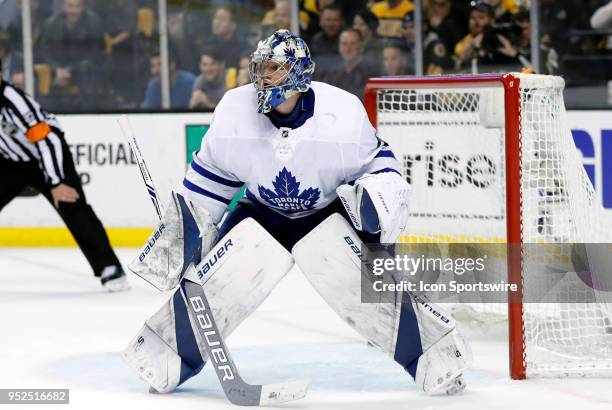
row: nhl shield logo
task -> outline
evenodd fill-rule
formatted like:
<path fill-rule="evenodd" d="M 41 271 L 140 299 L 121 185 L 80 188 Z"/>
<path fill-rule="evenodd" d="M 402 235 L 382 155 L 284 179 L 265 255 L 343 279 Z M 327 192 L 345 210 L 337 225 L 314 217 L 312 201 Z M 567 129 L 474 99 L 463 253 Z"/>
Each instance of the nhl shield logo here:
<path fill-rule="evenodd" d="M 300 192 L 300 183 L 284 166 L 272 183 L 274 190 L 268 189 L 258 184 L 258 189 L 260 197 L 273 207 L 288 212 L 299 212 L 313 209 L 320 197 L 320 190 L 317 188 L 308 188 Z"/>

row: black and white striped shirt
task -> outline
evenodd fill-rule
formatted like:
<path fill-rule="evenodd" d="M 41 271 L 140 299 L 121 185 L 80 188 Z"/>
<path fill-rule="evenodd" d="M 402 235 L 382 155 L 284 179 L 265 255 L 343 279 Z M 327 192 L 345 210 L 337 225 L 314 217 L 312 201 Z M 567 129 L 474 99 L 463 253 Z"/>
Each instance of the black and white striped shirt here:
<path fill-rule="evenodd" d="M 37 161 L 46 178 L 46 182 L 51 186 L 55 186 L 63 182 L 64 177 L 62 144 L 63 132 L 55 116 L 42 110 L 39 104 L 32 98 L 21 90 L 6 82 L 0 82 L 0 156 L 10 161 L 21 162 Z"/>

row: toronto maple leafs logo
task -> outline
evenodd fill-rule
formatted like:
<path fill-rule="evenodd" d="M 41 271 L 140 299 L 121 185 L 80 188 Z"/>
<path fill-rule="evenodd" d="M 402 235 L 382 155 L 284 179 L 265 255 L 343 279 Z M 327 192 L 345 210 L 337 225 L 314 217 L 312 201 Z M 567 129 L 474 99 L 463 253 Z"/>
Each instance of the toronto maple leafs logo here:
<path fill-rule="evenodd" d="M 308 188 L 300 192 L 300 183 L 284 166 L 273 182 L 274 191 L 258 185 L 259 194 L 261 198 L 274 207 L 287 212 L 298 212 L 313 209 L 320 197 L 320 190 L 317 188 Z"/>

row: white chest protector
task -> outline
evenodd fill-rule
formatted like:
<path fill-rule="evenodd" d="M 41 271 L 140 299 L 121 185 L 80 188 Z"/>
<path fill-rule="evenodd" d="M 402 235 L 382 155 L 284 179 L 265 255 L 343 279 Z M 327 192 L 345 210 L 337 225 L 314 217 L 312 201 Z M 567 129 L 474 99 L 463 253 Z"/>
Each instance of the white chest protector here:
<path fill-rule="evenodd" d="M 215 222 L 219 220 L 232 198 L 243 184 L 247 184 L 249 198 L 290 218 L 307 216 L 328 205 L 337 198 L 336 188 L 342 184 L 350 182 L 367 173 L 398 171 L 399 166 L 387 144 L 378 138 L 359 99 L 351 94 L 324 83 L 312 82 L 315 99 L 313 115 L 297 128 L 277 128 L 267 116 L 256 112 L 256 93 L 251 84 L 227 92 L 215 111 L 213 122 L 204 139 L 200 150 L 194 154 L 194 160 L 183 183 L 182 193 L 195 203 L 207 209 Z"/>

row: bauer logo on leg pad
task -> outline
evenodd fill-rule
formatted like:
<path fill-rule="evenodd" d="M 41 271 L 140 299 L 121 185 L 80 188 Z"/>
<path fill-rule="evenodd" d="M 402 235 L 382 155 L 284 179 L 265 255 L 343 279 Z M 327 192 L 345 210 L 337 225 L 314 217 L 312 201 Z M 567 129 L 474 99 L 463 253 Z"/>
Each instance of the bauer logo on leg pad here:
<path fill-rule="evenodd" d="M 251 218 L 246 218 L 234 227 L 209 251 L 194 268 L 188 270 L 185 277 L 196 282 L 200 281 L 204 284 L 222 269 L 228 272 L 243 272 L 246 265 L 255 272 L 262 269 L 269 270 L 269 266 L 272 260 L 279 265 L 274 268 L 284 272 L 283 266 L 287 266 L 287 272 L 293 263 L 293 258 L 261 225 Z"/>
<path fill-rule="evenodd" d="M 204 275 L 208 273 L 218 262 L 221 262 L 221 259 L 229 252 L 229 248 L 233 246 L 232 240 L 231 238 L 224 241 L 224 243 L 214 248 L 209 253 L 203 261 L 203 265 L 198 265 L 203 267 L 197 270 L 197 275 L 199 279 L 203 279 Z"/>
<path fill-rule="evenodd" d="M 359 258 L 360 259 L 362 258 L 362 254 L 360 249 L 355 243 L 353 239 L 352 240 L 350 236 L 345 236 L 344 239 L 351 249 Z"/>
<path fill-rule="evenodd" d="M 373 268 L 373 263 L 364 256 L 361 250 L 361 241 L 355 242 L 357 240 L 348 236 L 344 236 L 344 240 L 353 253 L 356 255 L 359 260 L 359 263 L 363 263 L 367 268 L 370 272 Z"/>
<path fill-rule="evenodd" d="M 411 295 L 420 307 L 424 310 L 429 313 L 434 317 L 441 320 L 444 324 L 452 323 L 454 327 L 454 322 L 438 308 L 434 305 L 423 298 L 417 294 L 411 294 Z"/>

